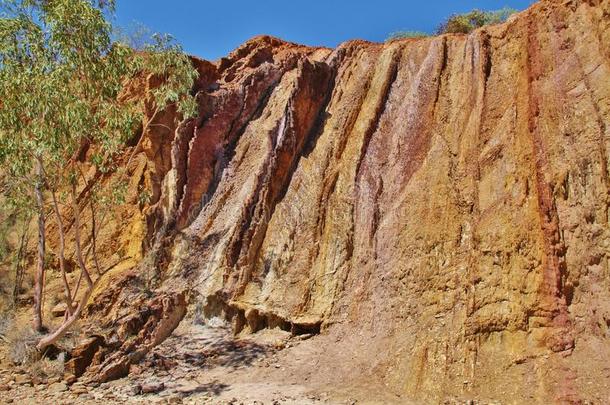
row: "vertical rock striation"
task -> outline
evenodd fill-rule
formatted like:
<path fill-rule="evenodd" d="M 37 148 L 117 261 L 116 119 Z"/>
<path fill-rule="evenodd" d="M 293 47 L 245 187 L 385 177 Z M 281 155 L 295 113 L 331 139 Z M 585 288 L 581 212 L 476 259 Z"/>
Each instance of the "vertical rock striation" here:
<path fill-rule="evenodd" d="M 174 230 L 166 277 L 189 282 L 204 303 L 207 316 L 222 315 L 233 321 L 237 332 L 254 332 L 265 327 L 279 327 L 301 333 L 324 331 L 345 347 L 361 347 L 355 355 L 371 360 L 362 375 L 378 374 L 394 391 L 425 399 L 475 395 L 492 399 L 500 393 L 524 399 L 571 401 L 607 397 L 609 378 L 603 360 L 610 357 L 610 252 L 608 151 L 610 142 L 610 1 L 542 1 L 501 25 L 486 27 L 467 35 L 451 35 L 378 44 L 352 40 L 334 50 L 299 46 L 268 37 L 255 38 L 215 64 L 195 60 L 203 74 L 197 89 L 201 115 L 162 140 L 164 155 L 158 204 L 150 213 L 154 227 Z M 321 366 L 345 371 L 351 364 Z"/>

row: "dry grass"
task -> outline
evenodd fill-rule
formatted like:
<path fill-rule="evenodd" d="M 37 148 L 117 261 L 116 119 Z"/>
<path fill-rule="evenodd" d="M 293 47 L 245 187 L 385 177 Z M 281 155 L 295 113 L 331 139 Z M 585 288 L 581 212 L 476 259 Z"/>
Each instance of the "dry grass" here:
<path fill-rule="evenodd" d="M 0 338 L 5 344 L 10 342 L 7 336 L 8 331 L 10 331 L 13 325 L 14 321 L 14 316 L 10 311 L 5 311 L 0 314 Z"/>
<path fill-rule="evenodd" d="M 13 318 L 5 321 L 7 322 L 6 331 L 4 335 L 6 343 L 7 343 L 9 348 L 8 355 L 13 364 L 20 365 L 28 365 L 34 363 L 39 357 L 35 347 L 40 335 L 36 332 L 28 325 Z"/>
<path fill-rule="evenodd" d="M 45 379 L 62 376 L 64 369 L 65 353 L 60 353 L 57 357 L 53 359 L 45 357 L 41 358 L 35 346 L 41 335 L 34 331 L 27 322 L 20 320 L 10 313 L 5 313 L 0 316 L 0 338 L 7 347 L 8 358 L 14 365 L 24 367 L 32 377 L 36 377 L 40 379 Z M 74 343 L 66 340 L 66 344 Z"/>
<path fill-rule="evenodd" d="M 28 371 L 32 377 L 36 377 L 42 379 L 46 379 L 54 377 L 62 377 L 64 370 L 64 365 L 65 357 L 62 352 L 57 358 L 58 359 L 52 360 L 47 358 L 43 358 L 30 364 L 28 367 Z"/>

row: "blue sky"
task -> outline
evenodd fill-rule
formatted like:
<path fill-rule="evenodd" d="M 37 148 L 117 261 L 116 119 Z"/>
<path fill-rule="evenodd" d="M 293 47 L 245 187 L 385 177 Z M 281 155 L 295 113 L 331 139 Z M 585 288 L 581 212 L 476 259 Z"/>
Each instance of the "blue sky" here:
<path fill-rule="evenodd" d="M 521 10 L 532 4 L 533 0 L 429 0 L 425 1 L 391 0 L 309 0 L 305 1 L 283 0 L 250 1 L 242 0 L 223 1 L 195 0 L 118 0 L 116 21 L 119 25 L 128 26 L 136 22 L 146 25 L 153 31 L 172 34 L 183 46 L 187 52 L 208 59 L 213 60 L 225 55 L 251 37 L 261 34 L 273 35 L 289 41 L 310 45 L 320 45 L 333 47 L 346 40 L 359 38 L 374 41 L 384 41 L 391 32 L 399 30 L 416 30 L 430 32 L 448 15 L 477 8 L 491 10 L 507 6 Z"/>

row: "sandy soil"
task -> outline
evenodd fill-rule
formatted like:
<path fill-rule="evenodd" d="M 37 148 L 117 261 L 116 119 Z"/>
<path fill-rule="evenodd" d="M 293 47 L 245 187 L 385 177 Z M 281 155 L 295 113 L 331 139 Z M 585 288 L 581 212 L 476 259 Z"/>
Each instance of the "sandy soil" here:
<path fill-rule="evenodd" d="M 234 338 L 227 326 L 213 320 L 206 326 L 193 324 L 185 320 L 169 339 L 153 350 L 143 362 L 132 368 L 130 376 L 116 381 L 99 385 L 89 385 L 80 381 L 69 386 L 61 381 L 35 381 L 26 373 L 14 368 L 0 370 L 0 403 L 26 404 L 43 403 L 66 404 L 160 403 L 193 404 L 343 404 L 406 403 L 391 394 L 354 389 L 348 380 L 343 384 L 336 384 L 336 379 L 319 375 L 314 359 L 326 345 L 327 336 L 307 336 L 291 337 L 289 333 L 279 330 L 265 330 L 244 338 Z M 371 396 L 377 399 L 365 399 Z"/>

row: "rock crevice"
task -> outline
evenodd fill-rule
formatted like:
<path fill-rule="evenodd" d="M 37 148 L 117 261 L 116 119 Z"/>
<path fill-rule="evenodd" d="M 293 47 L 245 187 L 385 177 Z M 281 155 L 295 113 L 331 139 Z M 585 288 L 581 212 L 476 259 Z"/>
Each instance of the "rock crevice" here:
<path fill-rule="evenodd" d="M 609 0 L 567 2 L 541 1 L 504 23 L 461 35 L 392 41 L 384 44 L 351 41 L 334 50 L 301 46 L 268 37 L 256 37 L 215 64 L 195 60 L 208 70 L 198 90 L 201 115 L 166 137 L 171 150 L 171 165 L 164 176 L 155 218 L 173 231 L 168 286 L 185 280 L 206 305 L 208 315 L 231 319 L 238 333 L 276 327 L 296 333 L 322 333 L 350 347 L 361 347 L 354 356 L 377 359 L 367 372 L 380 374 L 392 390 L 425 400 L 473 394 L 492 399 L 499 390 L 524 399 L 534 392 L 542 400 L 586 399 L 594 390 L 584 382 L 589 378 L 606 378 L 599 362 L 586 360 L 601 347 L 608 347 L 610 310 L 608 160 L 610 117 Z M 354 375 L 335 364 L 320 364 L 336 375 Z M 581 375 L 566 389 L 558 388 L 567 375 Z M 610 356 L 605 348 L 598 358 Z"/>

